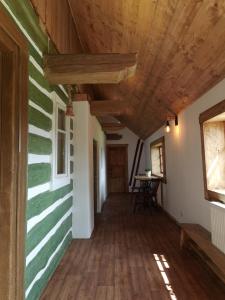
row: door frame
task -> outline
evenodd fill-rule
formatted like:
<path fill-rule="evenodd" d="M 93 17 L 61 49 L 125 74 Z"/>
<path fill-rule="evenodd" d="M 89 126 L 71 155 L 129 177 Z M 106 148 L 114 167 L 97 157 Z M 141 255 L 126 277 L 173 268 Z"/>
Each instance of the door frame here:
<path fill-rule="evenodd" d="M 5 142 L 1 144 L 0 153 L 0 232 L 1 240 L 4 241 L 3 250 L 0 254 L 0 265 L 1 271 L 4 270 L 0 276 L 0 299 L 9 300 L 20 300 L 24 299 L 24 279 L 25 257 L 26 215 L 27 171 L 27 154 L 28 112 L 28 61 L 29 61 L 27 41 L 11 18 L 0 4 L 0 47 L 2 66 L 1 72 L 4 72 L 4 78 L 2 75 L 1 84 L 0 103 L 1 107 L 0 112 L 0 125 L 4 123 L 4 131 L 0 128 L 0 138 Z M 1 115 L 1 108 L 5 112 Z M 4 103 L 1 99 L 4 98 Z M 8 159 L 3 158 L 8 157 Z"/>
<path fill-rule="evenodd" d="M 94 203 L 94 214 L 95 216 L 98 212 L 99 204 L 99 163 L 98 148 L 98 144 L 97 140 L 93 139 L 93 188 L 96 188 L 96 199 L 93 197 Z M 94 177 L 95 171 L 96 173 L 96 183 Z M 96 153 L 96 164 L 94 161 L 95 155 Z M 94 193 L 94 189 L 93 191 L 93 195 L 94 197 L 95 196 Z M 94 152 L 95 151 L 97 152 Z"/>
<path fill-rule="evenodd" d="M 128 180 L 128 144 L 107 144 L 106 146 L 107 148 L 106 155 L 107 175 L 107 189 L 109 192 L 109 187 L 108 170 L 108 149 L 111 148 L 125 148 L 126 152 L 126 159 L 125 164 L 126 168 L 125 173 L 125 184 L 124 189 L 126 194 L 129 191 L 128 186 L 129 185 Z"/>

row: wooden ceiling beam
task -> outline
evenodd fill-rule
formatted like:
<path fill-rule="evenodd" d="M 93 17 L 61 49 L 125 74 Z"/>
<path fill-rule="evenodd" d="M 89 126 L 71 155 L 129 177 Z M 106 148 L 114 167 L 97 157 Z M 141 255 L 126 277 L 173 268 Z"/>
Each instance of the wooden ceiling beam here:
<path fill-rule="evenodd" d="M 137 62 L 136 57 L 136 53 L 121 54 L 115 53 L 108 53 L 106 54 L 65 54 L 49 55 L 45 55 L 44 60 L 44 67 L 45 75 L 48 80 L 51 84 L 108 84 L 106 83 L 116 84 L 134 75 L 135 74 Z"/>
<path fill-rule="evenodd" d="M 103 131 L 117 131 L 125 128 L 125 126 L 123 124 L 119 123 L 101 123 L 101 124 Z"/>
<path fill-rule="evenodd" d="M 103 116 L 118 116 L 128 114 L 128 115 L 132 114 L 132 110 L 131 107 L 129 107 L 127 102 L 126 101 L 116 100 L 104 100 L 102 101 L 91 101 L 90 104 L 90 108 L 91 114 L 98 117 Z"/>

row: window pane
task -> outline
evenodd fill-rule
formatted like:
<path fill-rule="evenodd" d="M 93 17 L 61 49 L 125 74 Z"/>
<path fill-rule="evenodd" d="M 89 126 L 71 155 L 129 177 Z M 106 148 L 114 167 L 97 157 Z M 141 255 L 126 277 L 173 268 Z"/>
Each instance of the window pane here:
<path fill-rule="evenodd" d="M 62 109 L 58 109 L 58 129 L 65 130 L 65 113 Z"/>
<path fill-rule="evenodd" d="M 66 148 L 66 134 L 64 133 L 58 132 L 58 139 L 57 144 L 58 148 L 57 155 L 57 173 L 58 175 L 67 173 L 66 172 L 66 156 L 65 152 Z"/>

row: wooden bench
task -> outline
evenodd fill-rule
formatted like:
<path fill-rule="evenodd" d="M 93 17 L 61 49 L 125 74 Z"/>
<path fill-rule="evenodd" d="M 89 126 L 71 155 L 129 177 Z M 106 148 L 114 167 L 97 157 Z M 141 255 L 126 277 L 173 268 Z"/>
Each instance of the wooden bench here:
<path fill-rule="evenodd" d="M 223 253 L 217 248 L 213 245 L 211 241 L 211 237 L 210 233 L 198 224 L 181 224 L 181 248 L 190 247 L 196 251 L 204 261 L 212 270 L 223 282 L 225 285 L 225 254 Z"/>

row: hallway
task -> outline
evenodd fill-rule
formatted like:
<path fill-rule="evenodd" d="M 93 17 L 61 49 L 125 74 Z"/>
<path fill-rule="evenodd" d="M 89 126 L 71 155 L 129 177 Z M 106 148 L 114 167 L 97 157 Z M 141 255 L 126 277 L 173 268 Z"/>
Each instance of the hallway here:
<path fill-rule="evenodd" d="M 64 300 L 69 299 L 82 300 L 121 300 L 136 299 L 140 300 L 155 299 L 183 299 L 205 299 L 225 299 L 225 289 L 213 274 L 205 268 L 201 261 L 188 251 L 180 251 L 179 244 L 180 235 L 178 227 L 164 214 L 155 210 L 151 215 L 147 212 L 140 212 L 135 215 L 132 214 L 132 207 L 130 195 L 115 194 L 110 196 L 104 207 L 103 212 L 98 218 L 96 227 L 91 240 L 77 240 L 73 241 L 67 252 L 45 290 L 41 300 Z"/>

